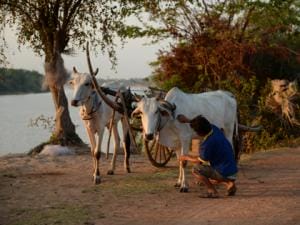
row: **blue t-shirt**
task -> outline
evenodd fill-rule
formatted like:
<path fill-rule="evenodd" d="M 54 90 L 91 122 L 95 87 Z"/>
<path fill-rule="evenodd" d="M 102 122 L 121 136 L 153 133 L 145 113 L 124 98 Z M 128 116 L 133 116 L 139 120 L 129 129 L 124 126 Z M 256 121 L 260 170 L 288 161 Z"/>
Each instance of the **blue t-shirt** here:
<path fill-rule="evenodd" d="M 236 174 L 238 170 L 237 167 L 232 147 L 230 143 L 224 135 L 221 130 L 214 125 L 212 125 L 212 133 L 208 135 L 206 139 L 201 143 L 199 151 L 199 155 L 201 159 L 205 161 L 209 161 L 211 166 L 220 173 L 223 177 L 227 177 Z"/>

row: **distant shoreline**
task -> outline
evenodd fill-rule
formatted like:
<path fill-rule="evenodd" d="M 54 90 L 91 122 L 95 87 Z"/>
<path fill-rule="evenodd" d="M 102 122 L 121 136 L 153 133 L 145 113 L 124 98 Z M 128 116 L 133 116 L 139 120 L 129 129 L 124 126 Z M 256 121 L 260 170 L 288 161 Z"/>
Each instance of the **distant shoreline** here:
<path fill-rule="evenodd" d="M 32 94 L 36 94 L 49 93 L 48 89 L 47 91 L 32 92 L 14 92 L 0 93 L 0 96 L 13 95 L 21 95 Z"/>

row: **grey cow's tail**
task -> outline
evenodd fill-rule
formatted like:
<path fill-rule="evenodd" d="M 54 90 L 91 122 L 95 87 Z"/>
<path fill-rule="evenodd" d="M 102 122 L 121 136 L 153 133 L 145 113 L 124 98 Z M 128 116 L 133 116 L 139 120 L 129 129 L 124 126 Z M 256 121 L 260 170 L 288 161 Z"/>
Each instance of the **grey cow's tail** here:
<path fill-rule="evenodd" d="M 236 116 L 235 125 L 234 129 L 233 138 L 233 146 L 235 155 L 235 159 L 237 163 L 238 162 L 240 158 L 240 156 L 242 152 L 242 137 L 239 131 L 238 124 L 239 126 L 238 120 L 239 122 L 239 115 L 237 111 Z"/>
<path fill-rule="evenodd" d="M 236 162 L 238 162 L 240 158 L 240 156 L 242 152 L 242 137 L 239 131 L 239 117 L 238 108 L 237 106 L 236 116 L 233 135 L 233 145 L 235 157 Z M 234 94 L 228 91 L 224 91 L 224 93 L 228 95 L 230 97 L 236 100 Z"/>

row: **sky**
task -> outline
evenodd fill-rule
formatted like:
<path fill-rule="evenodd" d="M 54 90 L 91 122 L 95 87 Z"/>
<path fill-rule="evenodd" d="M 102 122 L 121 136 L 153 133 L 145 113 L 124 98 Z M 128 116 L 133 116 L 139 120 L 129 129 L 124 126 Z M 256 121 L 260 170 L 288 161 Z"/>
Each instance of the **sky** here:
<path fill-rule="evenodd" d="M 164 48 L 168 45 L 167 41 L 153 45 L 149 45 L 149 40 L 145 39 L 134 39 L 128 41 L 123 48 L 119 47 L 115 50 L 117 51 L 118 64 L 115 71 L 111 69 L 111 65 L 107 57 L 99 54 L 97 57 L 91 52 L 91 58 L 94 68 L 98 67 L 101 78 L 108 79 L 119 79 L 140 78 L 144 78 L 151 75 L 152 68 L 150 67 L 149 63 L 156 60 L 157 56 L 158 50 Z M 26 46 L 22 46 L 18 49 L 17 39 L 14 31 L 7 28 L 5 32 L 6 40 L 8 43 L 8 49 L 6 49 L 5 53 L 9 63 L 8 68 L 20 69 L 35 70 L 43 74 L 44 74 L 43 64 L 44 66 L 43 57 L 34 54 L 30 47 Z M 86 60 L 86 56 L 84 52 L 77 51 L 74 56 L 69 56 L 63 55 L 65 66 L 70 72 L 75 65 L 79 72 L 88 72 L 88 69 Z"/>

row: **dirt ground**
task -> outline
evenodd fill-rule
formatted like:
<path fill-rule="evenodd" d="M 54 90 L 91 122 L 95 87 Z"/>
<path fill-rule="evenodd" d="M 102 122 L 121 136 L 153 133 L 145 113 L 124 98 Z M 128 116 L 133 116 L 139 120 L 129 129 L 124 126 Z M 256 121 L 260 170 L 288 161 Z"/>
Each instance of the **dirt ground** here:
<path fill-rule="evenodd" d="M 128 174 L 123 171 L 122 162 L 122 156 L 118 156 L 118 165 L 115 176 L 106 175 L 109 166 L 108 162 L 102 157 L 101 167 L 102 183 L 96 186 L 92 182 L 92 160 L 89 154 L 58 157 L 50 157 L 8 156 L 0 158 L 0 224 L 41 225 L 60 224 L 89 225 L 100 224 L 107 225 L 112 224 L 177 225 L 191 224 L 212 225 L 300 225 L 300 148 L 285 148 L 264 152 L 257 153 L 251 156 L 245 156 L 239 166 L 239 173 L 237 183 L 238 190 L 236 196 L 226 198 L 224 186 L 217 187 L 222 198 L 214 199 L 206 199 L 198 197 L 206 191 L 203 186 L 194 183 L 189 170 L 188 177 L 190 188 L 189 193 L 181 193 L 173 186 L 176 181 L 178 170 L 175 157 L 167 166 L 161 169 L 152 167 L 145 155 L 134 155 L 131 159 L 132 173 Z"/>

